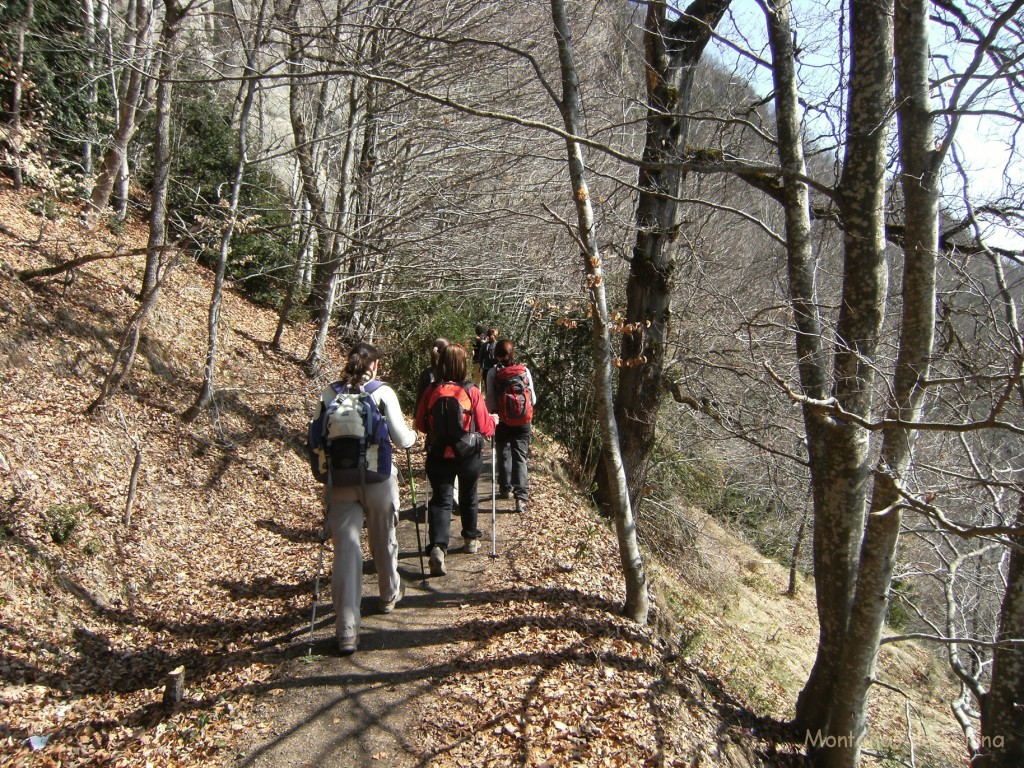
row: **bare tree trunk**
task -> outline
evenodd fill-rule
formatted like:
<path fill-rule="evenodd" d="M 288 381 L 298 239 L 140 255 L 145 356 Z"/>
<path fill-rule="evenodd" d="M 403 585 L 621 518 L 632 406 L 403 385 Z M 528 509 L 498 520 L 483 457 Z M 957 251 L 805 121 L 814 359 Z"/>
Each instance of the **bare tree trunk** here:
<path fill-rule="evenodd" d="M 353 185 L 354 199 L 351 204 L 353 211 L 351 233 L 352 244 L 347 249 L 349 253 L 347 286 L 349 297 L 345 327 L 349 336 L 360 336 L 363 324 L 363 290 L 366 280 L 363 274 L 369 266 L 369 257 L 363 244 L 368 241 L 374 224 L 373 219 L 375 208 L 373 175 L 376 167 L 377 155 L 378 124 L 376 110 L 376 85 L 369 81 L 364 88 L 364 116 L 363 137 Z M 378 44 L 375 36 L 374 47 Z"/>
<path fill-rule="evenodd" d="M 626 587 L 625 615 L 638 623 L 647 623 L 649 600 L 645 570 L 637 539 L 624 468 L 621 460 L 618 430 L 613 410 L 612 393 L 612 355 L 602 263 L 595 230 L 596 225 L 586 178 L 581 145 L 572 137 L 579 136 L 580 96 L 571 37 L 564 0 L 551 0 L 551 9 L 561 68 L 562 84 L 562 98 L 559 107 L 566 130 L 570 135 L 566 140 L 568 165 L 577 217 L 576 233 L 581 247 L 592 309 L 593 327 L 593 348 L 598 412 L 611 499 Z"/>
<path fill-rule="evenodd" d="M 111 365 L 98 396 L 88 407 L 86 412 L 91 414 L 102 409 L 108 400 L 120 390 L 130 373 L 135 360 L 143 329 L 148 315 L 156 303 L 159 289 L 171 272 L 176 263 L 177 251 L 171 253 L 162 269 L 158 269 L 154 285 L 142 298 L 140 305 L 131 316 L 121 343 L 115 352 Z"/>
<path fill-rule="evenodd" d="M 288 62 L 291 79 L 289 86 L 289 114 L 303 193 L 310 208 L 311 218 L 316 235 L 317 263 L 328 261 L 334 244 L 327 216 L 326 202 L 319 186 L 313 158 L 312 138 L 309 133 L 303 113 L 301 76 L 304 63 L 304 51 L 307 40 L 299 29 L 297 16 L 300 5 L 299 0 L 291 0 L 286 13 L 286 27 L 289 33 L 290 46 Z M 315 282 L 307 304 L 312 307 L 320 307 L 325 299 L 324 290 L 318 290 Z"/>
<path fill-rule="evenodd" d="M 158 84 L 156 98 L 157 117 L 154 147 L 154 165 L 149 226 L 148 252 L 141 292 L 144 296 L 156 287 L 160 250 L 166 243 L 167 198 L 171 160 L 171 117 L 173 90 L 173 73 L 176 67 L 176 37 L 190 5 L 181 6 L 174 0 L 164 0 L 165 12 L 157 68 Z"/>
<path fill-rule="evenodd" d="M 836 197 L 844 218 L 844 279 L 833 366 L 835 376 L 831 394 L 843 409 L 863 418 L 871 413 L 875 353 L 884 316 L 887 278 L 884 244 L 884 197 L 885 135 L 892 102 L 891 83 L 892 44 L 891 7 L 883 3 L 854 5 L 851 26 L 853 44 L 850 83 L 850 104 L 843 171 Z M 819 624 L 818 658 L 797 703 L 796 722 L 812 736 L 826 734 L 831 716 L 832 693 L 843 670 L 840 665 L 855 584 L 870 481 L 868 431 L 854 423 L 818 417 L 805 402 L 804 418 L 810 463 L 815 516 L 814 539 L 814 566 Z M 794 74 L 794 55 L 787 2 L 777 2 L 768 8 L 782 165 L 786 168 L 785 192 L 790 288 L 797 330 L 796 339 L 802 389 L 807 397 L 818 399 L 826 392 L 828 377 L 816 304 L 806 189 L 790 174 L 803 174 L 802 142 Z"/>
<path fill-rule="evenodd" d="M 219 255 L 208 316 L 208 343 L 203 382 L 196 400 L 181 416 L 185 422 L 193 422 L 212 401 L 218 346 L 219 318 L 222 303 L 223 287 L 231 241 L 237 220 L 239 203 L 247 163 L 249 119 L 259 79 L 256 70 L 257 57 L 262 44 L 264 16 L 266 11 L 267 0 L 263 0 L 260 5 L 252 46 L 248 54 L 243 77 L 243 96 L 238 118 L 237 134 L 238 159 L 234 172 L 228 216 L 221 239 Z"/>
<path fill-rule="evenodd" d="M 22 156 L 24 147 L 23 120 L 26 44 L 26 38 L 34 16 L 34 0 L 27 0 L 23 16 L 18 22 L 16 59 L 14 63 L 11 103 L 11 127 L 13 164 L 12 172 L 15 191 L 21 191 L 24 183 L 22 164 Z"/>
<path fill-rule="evenodd" d="M 808 187 L 801 179 L 806 174 L 801 113 L 797 88 L 789 0 L 782 0 L 767 6 L 768 33 L 773 59 L 773 73 L 776 97 L 776 116 L 780 161 L 787 174 L 783 180 L 784 211 L 786 224 L 787 260 L 790 297 L 796 329 L 795 340 L 802 393 L 813 399 L 824 399 L 828 390 L 828 373 L 822 342 L 822 325 L 818 308 L 816 279 L 817 262 L 812 245 Z M 808 405 L 803 405 L 802 414 L 810 459 L 812 505 L 816 510 L 822 503 L 821 482 L 815 482 L 815 476 L 827 472 L 827 426 Z M 802 522 L 797 547 L 802 539 L 805 526 Z"/>
<path fill-rule="evenodd" d="M 780 161 L 787 174 L 783 179 L 789 289 L 796 329 L 795 340 L 802 393 L 811 399 L 823 399 L 828 391 L 828 370 L 822 343 L 822 325 L 818 309 L 816 280 L 817 260 L 813 252 L 808 187 L 801 179 L 806 175 L 801 114 L 797 88 L 791 19 L 791 6 L 788 0 L 782 0 L 766 7 L 776 98 L 776 115 Z M 802 413 L 810 461 L 812 503 L 816 512 L 824 506 L 824 478 L 828 476 L 828 425 L 805 403 Z M 801 697 L 808 704 L 797 706 L 797 721 L 809 729 L 823 728 L 826 723 L 818 721 L 820 703 L 829 695 L 831 681 L 812 674 L 813 688 L 810 682 Z M 820 628 L 819 649 L 839 637 L 829 623 Z M 816 529 L 814 540 L 815 573 L 819 573 L 822 543 Z M 817 594 L 819 615 L 828 611 L 827 592 L 819 589 Z"/>
<path fill-rule="evenodd" d="M 808 518 L 808 512 L 805 513 L 799 525 L 791 555 L 791 560 L 789 572 L 789 582 L 786 596 L 795 597 L 798 591 L 799 560 L 802 550 Z"/>
<path fill-rule="evenodd" d="M 131 0 L 129 9 L 132 25 L 129 30 L 127 74 L 126 87 L 120 97 L 118 109 L 118 123 L 102 162 L 98 176 L 92 190 L 86 214 L 86 222 L 92 226 L 108 205 L 115 185 L 124 174 L 123 170 L 127 165 L 127 148 L 137 128 L 138 111 L 144 83 L 146 79 L 145 66 L 149 50 L 152 8 L 148 0 Z"/>
<path fill-rule="evenodd" d="M 82 166 L 84 175 L 88 177 L 93 174 L 93 144 L 96 133 L 96 114 L 98 110 L 98 91 L 96 75 L 98 69 L 97 62 L 97 15 L 94 0 L 83 0 L 83 12 L 87 53 L 88 51 L 87 70 L 89 83 L 88 94 L 89 113 L 86 119 L 86 129 L 87 135 L 83 143 L 82 152 Z"/>
<path fill-rule="evenodd" d="M 1002 603 L 997 641 L 1003 643 L 1014 640 L 1017 645 L 999 645 L 993 653 L 992 678 L 989 691 L 982 701 L 981 736 L 981 752 L 972 764 L 978 768 L 1018 768 L 1024 764 L 1024 651 L 1019 643 L 1024 639 L 1024 552 L 1019 545 L 1010 549 L 1007 583 Z M 1017 518 L 1017 527 L 1024 527 L 1024 497 L 1021 497 Z"/>
<path fill-rule="evenodd" d="M 292 225 L 297 234 L 298 244 L 291 279 L 279 314 L 277 326 L 271 345 L 272 350 L 280 351 L 284 330 L 289 321 L 297 296 L 305 286 L 306 264 L 310 243 L 311 232 L 305 212 L 308 208 L 308 204 L 302 192 L 298 179 L 299 169 L 296 161 L 291 192 L 292 210 Z"/>
<path fill-rule="evenodd" d="M 350 186 L 356 143 L 355 134 L 359 113 L 358 83 L 353 81 L 350 88 L 349 101 L 348 127 L 336 200 L 336 210 L 335 225 L 337 234 L 332 242 L 332 252 L 330 256 L 330 269 L 327 273 L 327 281 L 321 288 L 325 298 L 318 308 L 318 322 L 304 365 L 310 374 L 315 373 L 321 364 L 337 299 L 343 261 L 341 254 L 343 243 L 346 250 L 353 250 L 353 246 L 345 236 L 352 229 L 350 220 L 360 216 L 367 223 L 370 219 L 371 207 L 369 201 L 363 197 L 372 191 L 372 181 L 364 176 L 373 173 L 373 165 L 366 157 L 367 152 L 373 152 L 367 146 L 367 142 L 373 142 L 372 127 L 365 128 L 363 156 L 358 168 L 356 185 L 360 190 L 355 204 L 362 208 L 350 217 L 350 211 L 353 206 Z M 372 98 L 372 83 L 365 83 L 366 99 Z M 351 233 L 351 240 L 357 240 L 357 233 Z M 367 114 L 367 121 L 372 123 L 372 115 Z"/>
<path fill-rule="evenodd" d="M 892 104 L 892 2 L 852 5 L 850 92 L 843 170 L 837 192 L 844 223 L 844 274 L 834 359 L 833 397 L 843 410 L 863 418 L 871 417 L 876 352 L 884 316 L 888 274 L 885 256 L 884 207 L 885 142 Z M 869 432 L 858 424 L 837 419 L 830 427 L 825 448 L 830 453 L 825 471 L 814 476 L 821 505 L 815 509 L 815 568 L 820 640 L 814 668 L 798 702 L 797 717 L 816 731 L 827 725 L 831 718 L 832 690 L 843 673 L 841 658 L 852 603 L 871 480 Z M 807 437 L 825 439 L 819 432 Z"/>
<path fill-rule="evenodd" d="M 678 198 L 687 174 L 674 165 L 686 150 L 693 85 L 698 64 L 715 27 L 729 5 L 730 0 L 694 0 L 674 22 L 667 18 L 669 4 L 663 0 L 648 3 L 644 35 L 647 97 L 646 137 L 638 184 L 640 190 L 636 212 L 636 234 L 626 291 L 626 322 L 639 330 L 623 335 L 621 357 L 623 361 L 643 360 L 641 364 L 620 367 L 615 412 L 620 434 L 622 456 L 634 511 L 640 505 L 645 472 L 653 446 L 662 396 L 661 384 L 671 321 L 671 304 L 676 264 L 676 241 L 680 228 Z"/>
<path fill-rule="evenodd" d="M 327 296 L 331 289 L 332 282 L 336 283 L 335 274 L 340 267 L 337 261 L 338 253 L 341 248 L 338 241 L 342 231 L 335 225 L 330 230 L 332 237 L 329 250 L 312 264 L 311 289 L 307 299 L 307 305 L 315 311 L 322 308 L 317 301 L 317 297 Z M 330 86 L 333 78 L 324 77 L 314 102 L 317 107 L 313 121 L 312 132 L 314 137 L 319 136 L 324 125 L 329 101 Z M 310 156 L 312 167 L 321 167 L 325 153 L 321 142 L 314 142 Z M 323 42 L 333 50 L 337 50 L 341 43 L 342 25 L 335 24 L 329 38 Z M 354 8 L 343 0 L 337 0 L 337 12 L 340 18 L 343 13 L 355 13 Z M 350 96 L 354 91 L 356 78 L 352 78 L 350 85 Z M 325 217 L 330 218 L 326 206 L 327 185 L 325 185 Z M 338 216 L 336 206 L 333 218 L 336 222 Z M 351 141 L 351 137 L 346 137 L 347 144 Z M 361 40 L 363 31 L 359 32 Z M 338 119 L 332 115 L 333 120 Z"/>
<path fill-rule="evenodd" d="M 902 314 L 890 417 L 908 425 L 920 420 L 934 341 L 939 203 L 929 87 L 928 0 L 902 0 L 895 7 L 895 43 L 897 83 L 896 99 L 906 227 L 904 262 Z M 864 736 L 868 693 L 875 674 L 877 654 L 887 610 L 902 516 L 900 488 L 912 461 L 916 431 L 907 425 L 885 431 L 859 563 L 858 579 L 841 661 L 842 674 L 837 681 L 830 730 L 837 746 L 828 750 L 825 764 L 833 768 L 859 765 L 860 747 Z"/>
<path fill-rule="evenodd" d="M 334 237 L 329 224 L 324 197 L 318 185 L 316 171 L 314 166 L 311 140 L 302 111 L 301 96 L 302 92 L 300 75 L 302 70 L 305 39 L 299 30 L 297 16 L 300 4 L 298 0 L 291 0 L 286 13 L 286 22 L 290 39 L 289 62 L 289 73 L 291 77 L 289 96 L 290 119 L 303 192 L 310 209 L 312 223 L 316 236 L 316 260 L 318 264 L 325 263 L 331 259 L 334 246 Z M 334 293 L 330 286 L 318 286 L 315 280 L 306 304 L 319 313 L 322 326 L 324 313 L 329 318 L 333 309 Z M 323 346 L 327 335 L 318 330 L 314 337 L 309 354 L 304 362 L 304 369 L 312 376 L 318 371 L 322 363 Z"/>

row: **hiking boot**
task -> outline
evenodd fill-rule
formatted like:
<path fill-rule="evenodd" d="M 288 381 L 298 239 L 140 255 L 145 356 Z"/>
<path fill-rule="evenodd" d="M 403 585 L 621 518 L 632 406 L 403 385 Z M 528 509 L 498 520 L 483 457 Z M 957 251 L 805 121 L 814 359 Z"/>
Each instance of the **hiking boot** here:
<path fill-rule="evenodd" d="M 515 513 L 522 513 L 526 511 L 527 505 L 527 500 L 520 498 L 516 498 L 515 503 Z"/>
<path fill-rule="evenodd" d="M 475 538 L 466 538 L 465 541 L 465 551 L 469 554 L 475 554 L 479 552 L 480 546 L 480 540 Z"/>
<path fill-rule="evenodd" d="M 505 500 L 509 499 L 511 496 L 511 488 L 506 488 L 499 490 L 498 495 L 498 499 Z"/>
<path fill-rule="evenodd" d="M 433 576 L 441 576 L 446 575 L 445 558 L 445 552 L 439 547 L 436 546 L 431 549 L 429 560 L 430 574 Z"/>
<path fill-rule="evenodd" d="M 351 637 L 343 637 L 338 639 L 339 649 L 340 655 L 345 656 L 352 655 L 357 650 L 358 642 L 358 637 L 355 636 Z"/>
<path fill-rule="evenodd" d="M 394 597 L 386 601 L 382 601 L 380 608 L 381 612 L 385 614 L 391 613 L 399 602 L 405 597 L 405 584 L 400 578 L 399 583 L 399 587 Z"/>

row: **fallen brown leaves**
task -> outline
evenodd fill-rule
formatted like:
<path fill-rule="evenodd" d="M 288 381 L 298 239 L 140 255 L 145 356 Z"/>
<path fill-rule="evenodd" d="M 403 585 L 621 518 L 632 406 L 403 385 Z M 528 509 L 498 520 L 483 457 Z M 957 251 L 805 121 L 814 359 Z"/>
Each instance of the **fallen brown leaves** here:
<path fill-rule="evenodd" d="M 475 627 L 478 640 L 450 663 L 452 674 L 439 683 L 433 704 L 423 715 L 423 750 L 432 765 L 630 766 L 653 765 L 690 765 L 697 752 L 681 754 L 663 739 L 665 702 L 677 695 L 664 686 L 663 648 L 653 633 L 617 615 L 624 596 L 620 580 L 614 576 L 618 556 L 613 537 L 578 500 L 562 493 L 551 479 L 536 471 L 532 476 L 531 501 L 527 514 L 499 520 L 500 527 L 514 527 L 515 542 L 499 568 L 488 571 L 495 599 L 473 607 L 460 616 L 464 627 Z M 713 715 L 701 712 L 713 744 Z"/>
<path fill-rule="evenodd" d="M 203 361 L 209 281 L 202 270 L 180 269 L 166 287 L 129 388 L 96 420 L 83 416 L 103 377 L 120 328 L 131 311 L 141 260 L 90 263 L 66 289 L 60 280 L 20 283 L 14 272 L 103 247 L 103 238 L 81 230 L 72 217 L 43 226 L 8 189 L 0 193 L 0 215 L 22 243 L 0 240 L 0 350 L 6 358 L 0 416 L 4 420 L 2 494 L 9 504 L 0 549 L 0 632 L 5 652 L 0 664 L 7 721 L 0 729 L 0 754 L 8 765 L 197 766 L 229 762 L 242 733 L 267 730 L 252 703 L 278 690 L 268 686 L 288 644 L 306 628 L 315 563 L 313 533 L 320 509 L 298 443 L 308 406 L 322 383 L 304 381 L 296 364 L 304 339 L 296 332 L 285 339 L 293 357 L 271 353 L 263 341 L 273 336 L 275 316 L 230 294 L 225 304 L 217 416 L 186 427 L 177 416 L 191 403 Z M 646 765 L 659 761 L 659 719 L 674 708 L 659 687 L 661 651 L 653 635 L 616 615 L 623 596 L 614 539 L 556 480 L 538 471 L 529 513 L 501 521 L 516 543 L 493 571 L 493 600 L 454 612 L 467 631 L 423 718 L 422 753 L 432 765 Z M 173 713 L 162 709 L 163 676 L 178 665 L 185 665 L 185 697 Z M 135 441 L 143 447 L 144 460 L 130 528 L 122 520 Z M 63 514 L 75 517 L 75 530 L 63 545 L 52 540 L 53 520 Z M 43 228 L 39 247 L 26 245 Z"/>
<path fill-rule="evenodd" d="M 166 287 L 128 389 L 94 420 L 83 415 L 101 382 L 125 319 L 134 307 L 142 258 L 95 262 L 79 270 L 66 285 L 63 277 L 22 283 L 15 272 L 113 246 L 110 233 L 84 231 L 69 210 L 60 220 L 44 222 L 26 210 L 27 194 L 21 197 L 0 189 L 0 214 L 8 236 L 0 238 L 0 338 L 4 383 L 0 396 L 0 492 L 4 501 L 0 525 L 0 699 L 7 714 L 0 728 L 0 763 L 7 765 L 197 766 L 224 762 L 240 732 L 264 726 L 250 719 L 251 702 L 272 676 L 290 637 L 308 616 L 314 563 L 309 536 L 318 519 L 319 506 L 296 443 L 318 382 L 306 382 L 289 356 L 270 353 L 262 341 L 273 337 L 274 315 L 228 294 L 216 417 L 185 427 L 177 416 L 194 398 L 205 345 L 205 309 L 211 284 L 202 270 L 180 270 Z M 186 670 L 185 698 L 173 713 L 162 710 L 163 675 L 182 663 Z M 143 447 L 143 463 L 131 526 L 123 525 L 134 439 Z M 127 241 L 145 242 L 140 226 L 128 226 Z M 302 345 L 299 335 L 288 332 L 286 344 Z M 59 544 L 57 533 L 63 525 L 69 535 Z"/>

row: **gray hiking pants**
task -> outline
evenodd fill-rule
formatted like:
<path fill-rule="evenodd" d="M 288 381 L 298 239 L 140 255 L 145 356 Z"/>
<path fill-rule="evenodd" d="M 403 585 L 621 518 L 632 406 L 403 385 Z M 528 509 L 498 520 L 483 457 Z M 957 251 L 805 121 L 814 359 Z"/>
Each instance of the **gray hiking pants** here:
<path fill-rule="evenodd" d="M 396 596 L 399 590 L 397 525 L 399 505 L 399 493 L 396 479 L 393 475 L 388 481 L 370 484 L 363 486 L 347 486 L 330 488 L 329 496 L 328 527 L 334 547 L 334 557 L 331 583 L 333 604 L 337 615 L 336 632 L 339 643 L 358 636 L 361 621 L 360 606 L 362 594 L 362 575 L 363 563 L 361 536 L 365 516 L 370 550 L 376 569 L 380 599 L 384 602 Z"/>
<path fill-rule="evenodd" d="M 531 433 L 531 425 L 515 426 L 498 423 L 494 436 L 497 464 L 497 482 L 501 492 L 512 491 L 516 499 L 521 499 L 525 501 L 529 499 L 528 458 Z"/>

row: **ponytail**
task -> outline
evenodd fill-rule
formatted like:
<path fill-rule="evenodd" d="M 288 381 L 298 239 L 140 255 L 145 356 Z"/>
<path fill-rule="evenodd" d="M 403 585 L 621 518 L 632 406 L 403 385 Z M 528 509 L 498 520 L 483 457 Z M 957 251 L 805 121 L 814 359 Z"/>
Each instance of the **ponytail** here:
<path fill-rule="evenodd" d="M 344 384 L 351 387 L 359 386 L 366 383 L 370 376 L 370 369 L 373 363 L 379 359 L 379 353 L 376 347 L 366 342 L 359 342 L 352 347 L 349 353 L 348 361 L 343 371 L 341 379 Z"/>
<path fill-rule="evenodd" d="M 440 360 L 441 354 L 446 347 L 450 344 L 449 340 L 444 338 L 436 338 L 433 342 L 431 349 L 431 367 L 436 369 Z"/>

